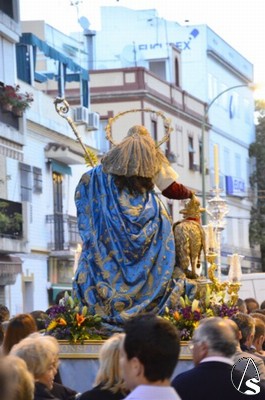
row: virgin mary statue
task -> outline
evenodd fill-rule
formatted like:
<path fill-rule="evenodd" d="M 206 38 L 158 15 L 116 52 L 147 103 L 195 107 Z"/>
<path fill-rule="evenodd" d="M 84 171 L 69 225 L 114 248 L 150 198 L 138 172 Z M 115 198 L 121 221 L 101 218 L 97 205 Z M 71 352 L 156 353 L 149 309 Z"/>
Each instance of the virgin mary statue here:
<path fill-rule="evenodd" d="M 82 250 L 73 284 L 74 294 L 83 304 L 87 305 L 90 312 L 100 314 L 105 323 L 114 327 L 121 327 L 128 318 L 140 312 L 151 311 L 159 314 L 170 301 L 173 293 L 180 290 L 174 276 L 175 258 L 175 247 L 171 220 L 165 207 L 154 189 L 155 184 L 164 196 L 173 199 L 184 199 L 191 198 L 193 194 L 191 190 L 176 182 L 177 175 L 160 149 L 155 144 L 145 126 L 133 126 L 121 143 L 113 147 L 103 158 L 101 165 L 94 167 L 82 176 L 75 193 L 79 230 L 83 243 Z"/>

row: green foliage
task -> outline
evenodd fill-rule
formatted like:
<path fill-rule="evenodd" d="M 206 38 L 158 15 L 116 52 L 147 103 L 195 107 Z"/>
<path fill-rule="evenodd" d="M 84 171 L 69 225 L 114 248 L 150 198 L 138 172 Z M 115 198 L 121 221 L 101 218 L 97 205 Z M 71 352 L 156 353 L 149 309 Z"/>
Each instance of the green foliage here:
<path fill-rule="evenodd" d="M 251 218 L 249 228 L 249 240 L 251 245 L 260 245 L 262 254 L 265 247 L 265 173 L 264 175 L 265 167 L 265 100 L 258 100 L 256 103 L 257 122 L 256 129 L 256 141 L 249 146 L 249 156 L 255 159 L 256 164 L 256 168 L 250 177 L 250 184 L 253 191 L 257 193 L 256 200 L 253 205 L 251 212 Z M 262 256 L 262 270 L 265 271 L 265 252 Z"/>
<path fill-rule="evenodd" d="M 8 202 L 2 201 L 0 201 L 0 233 L 3 234 L 10 234 L 10 235 L 18 233 L 21 231 L 22 221 L 23 223 L 23 218 L 21 214 L 16 212 L 10 212 Z"/>

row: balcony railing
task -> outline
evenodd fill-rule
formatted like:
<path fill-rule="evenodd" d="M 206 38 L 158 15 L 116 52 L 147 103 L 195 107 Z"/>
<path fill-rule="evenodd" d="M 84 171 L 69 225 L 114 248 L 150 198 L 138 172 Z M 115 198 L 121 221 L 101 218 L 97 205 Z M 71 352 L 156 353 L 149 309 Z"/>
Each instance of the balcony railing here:
<path fill-rule="evenodd" d="M 77 244 L 82 242 L 78 232 L 77 219 L 76 217 L 65 214 L 55 213 L 57 214 L 47 215 L 46 218 L 46 223 L 50 225 L 50 239 L 48 245 L 49 250 L 53 251 L 68 250 L 72 248 L 76 248 Z"/>

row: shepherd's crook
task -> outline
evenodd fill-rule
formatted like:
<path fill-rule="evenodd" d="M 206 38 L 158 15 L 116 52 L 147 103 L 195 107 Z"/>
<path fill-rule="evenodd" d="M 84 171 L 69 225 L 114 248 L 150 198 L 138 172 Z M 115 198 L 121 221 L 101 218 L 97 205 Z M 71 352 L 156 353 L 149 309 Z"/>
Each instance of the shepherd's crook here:
<path fill-rule="evenodd" d="M 88 162 L 93 168 L 96 164 L 96 155 L 92 154 L 88 150 L 84 144 L 71 117 L 70 118 L 67 114 L 69 111 L 70 107 L 67 101 L 63 98 L 61 98 L 57 97 L 54 101 L 55 106 L 56 110 L 59 115 L 67 120 L 77 138 L 85 153 L 85 158 Z M 95 157 L 92 156 L 94 155 Z"/>

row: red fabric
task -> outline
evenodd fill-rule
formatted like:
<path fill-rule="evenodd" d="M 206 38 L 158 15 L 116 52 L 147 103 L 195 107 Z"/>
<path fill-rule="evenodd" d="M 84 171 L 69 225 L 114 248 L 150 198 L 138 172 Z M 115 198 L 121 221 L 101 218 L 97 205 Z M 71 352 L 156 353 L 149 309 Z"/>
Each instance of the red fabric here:
<path fill-rule="evenodd" d="M 187 188 L 183 185 L 176 182 L 173 182 L 172 184 L 165 189 L 162 193 L 164 196 L 170 199 L 176 199 L 178 200 L 191 198 L 193 192 Z"/>

